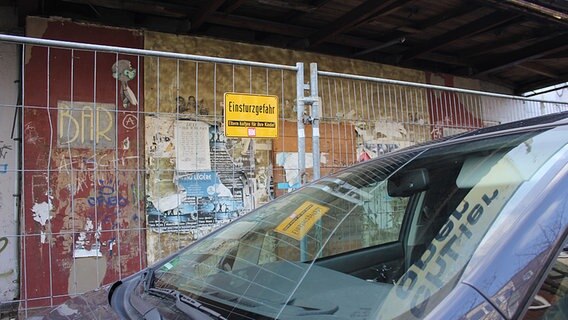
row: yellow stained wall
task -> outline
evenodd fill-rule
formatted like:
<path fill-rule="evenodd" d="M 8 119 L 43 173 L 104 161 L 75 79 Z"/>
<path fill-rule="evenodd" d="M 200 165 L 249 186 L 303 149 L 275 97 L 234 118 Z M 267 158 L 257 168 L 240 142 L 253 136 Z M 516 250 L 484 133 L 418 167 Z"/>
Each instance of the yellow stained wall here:
<path fill-rule="evenodd" d="M 296 122 L 296 72 L 186 60 L 144 57 L 144 104 L 146 112 L 177 117 L 184 116 L 179 108 L 178 97 L 182 97 L 186 103 L 193 95 L 197 101 L 187 113 L 194 119 L 219 124 L 223 123 L 223 94 L 229 92 L 277 95 L 280 99 L 280 118 L 291 123 Z M 399 98 L 403 88 L 390 86 L 369 89 L 368 85 L 346 80 L 320 78 L 320 95 L 322 99 L 323 125 L 357 128 L 357 139 L 352 139 L 336 130 L 333 137 L 321 137 L 325 139 L 341 139 L 344 150 L 351 150 L 352 155 L 334 159 L 334 151 L 321 149 L 326 154 L 329 168 L 322 164 L 323 172 L 333 171 L 347 159 L 357 159 L 361 144 L 367 139 L 384 143 L 394 143 L 401 147 L 418 142 L 430 140 L 429 120 L 427 95 L 417 93 L 411 100 Z M 439 85 L 449 85 L 444 82 L 447 77 L 425 76 L 425 72 L 363 61 L 313 53 L 191 36 L 182 36 L 146 31 L 144 40 L 145 49 L 205 56 L 209 56 L 295 66 L 297 62 L 303 62 L 305 67 L 305 82 L 309 82 L 309 64 L 316 61 L 319 70 L 361 75 L 422 83 L 429 81 Z M 266 139 L 240 140 L 230 152 L 235 157 L 245 153 L 239 146 L 248 146 L 252 142 L 255 161 L 255 179 L 262 185 L 266 184 L 266 175 L 272 175 L 280 180 L 282 176 L 275 162 L 275 146 L 286 145 L 285 139 L 297 139 L 297 129 L 282 125 L 282 134 L 275 140 Z M 196 233 L 148 233 L 148 261 L 152 262 L 207 232 L 203 230 Z M 148 160 L 147 191 L 157 194 L 156 185 L 163 191 L 176 189 L 172 181 L 170 186 L 164 185 L 163 175 L 175 170 L 175 159 Z M 452 85 L 479 90 L 479 81 L 452 77 Z M 257 205 L 269 200 L 266 191 L 258 189 L 256 199 Z M 157 129 L 147 127 L 146 137 L 152 136 Z M 368 100 L 379 101 L 381 106 L 373 104 L 373 111 Z M 402 131 L 404 136 L 397 136 L 397 130 Z M 288 148 L 279 148 L 281 152 Z"/>

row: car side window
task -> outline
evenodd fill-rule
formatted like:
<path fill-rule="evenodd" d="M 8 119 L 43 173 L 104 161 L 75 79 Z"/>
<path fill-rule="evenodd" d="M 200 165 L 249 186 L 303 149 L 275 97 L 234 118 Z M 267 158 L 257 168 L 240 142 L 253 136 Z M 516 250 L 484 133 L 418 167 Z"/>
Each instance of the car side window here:
<path fill-rule="evenodd" d="M 370 196 L 368 201 L 364 202 L 361 220 L 363 221 L 362 235 L 363 239 L 362 248 L 390 242 L 398 241 L 406 208 L 408 204 L 409 197 L 392 197 L 388 195 L 386 184 L 383 183 L 373 188 L 363 188 L 363 191 L 368 191 Z"/>
<path fill-rule="evenodd" d="M 568 319 L 568 247 L 565 247 L 558 256 L 540 288 L 529 307 L 527 312 L 523 318 L 525 320 L 559 320 Z"/>

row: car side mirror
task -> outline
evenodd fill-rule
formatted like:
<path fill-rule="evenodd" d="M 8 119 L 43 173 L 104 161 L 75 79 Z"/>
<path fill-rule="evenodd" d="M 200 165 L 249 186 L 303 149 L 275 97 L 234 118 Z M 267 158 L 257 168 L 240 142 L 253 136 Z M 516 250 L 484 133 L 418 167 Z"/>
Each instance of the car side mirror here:
<path fill-rule="evenodd" d="M 423 168 L 418 169 L 414 169 L 397 173 L 388 179 L 387 187 L 388 195 L 392 197 L 408 197 L 418 192 L 423 191 L 428 189 L 429 185 L 429 175 L 427 170 Z"/>

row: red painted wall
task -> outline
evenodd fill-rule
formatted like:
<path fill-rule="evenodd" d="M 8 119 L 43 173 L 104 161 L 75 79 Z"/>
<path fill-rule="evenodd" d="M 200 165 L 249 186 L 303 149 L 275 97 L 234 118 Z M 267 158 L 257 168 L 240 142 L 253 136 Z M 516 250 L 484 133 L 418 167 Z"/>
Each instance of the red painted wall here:
<path fill-rule="evenodd" d="M 431 135 L 433 139 L 438 138 L 456 133 L 456 130 L 463 130 L 464 131 L 483 127 L 483 122 L 474 111 L 477 106 L 473 105 L 476 99 L 463 99 L 464 96 L 454 92 L 434 90 L 428 89 L 428 108 L 430 117 L 431 129 Z M 427 83 L 432 84 L 450 87 L 454 87 L 454 76 L 443 74 L 434 74 L 427 72 L 425 74 Z M 432 81 L 435 76 L 437 81 Z M 451 128 L 455 130 L 448 132 Z M 443 83 L 438 82 L 443 81 Z"/>
<path fill-rule="evenodd" d="M 98 285 L 113 282 L 143 268 L 146 264 L 143 195 L 144 161 L 143 150 L 141 105 L 123 105 L 121 95 L 122 85 L 112 76 L 112 66 L 118 60 L 129 60 L 138 73 L 128 84 L 138 100 L 142 100 L 143 59 L 133 56 L 34 46 L 26 46 L 24 69 L 24 130 L 23 153 L 24 178 L 21 256 L 22 256 L 21 299 L 25 300 L 24 309 L 61 303 L 72 295 Z M 136 31 L 79 24 L 68 21 L 28 18 L 26 34 L 31 37 L 139 48 L 143 48 L 143 35 Z M 109 110 L 93 112 L 95 104 L 106 106 Z M 77 110 L 57 110 L 63 103 Z M 74 139 L 71 144 L 64 143 L 69 139 Z"/>

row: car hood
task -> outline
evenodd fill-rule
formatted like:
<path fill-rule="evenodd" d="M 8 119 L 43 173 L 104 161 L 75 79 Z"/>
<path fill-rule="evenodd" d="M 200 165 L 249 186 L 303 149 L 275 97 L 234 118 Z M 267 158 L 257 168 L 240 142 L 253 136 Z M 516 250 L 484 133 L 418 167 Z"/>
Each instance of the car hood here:
<path fill-rule="evenodd" d="M 41 319 L 83 319 L 110 319 L 121 319 L 112 309 L 108 302 L 108 296 L 110 288 L 110 285 L 109 285 L 81 295 L 71 299 L 60 305 L 52 309 L 46 314 L 42 316 L 35 316 L 27 318 L 36 320 Z"/>

